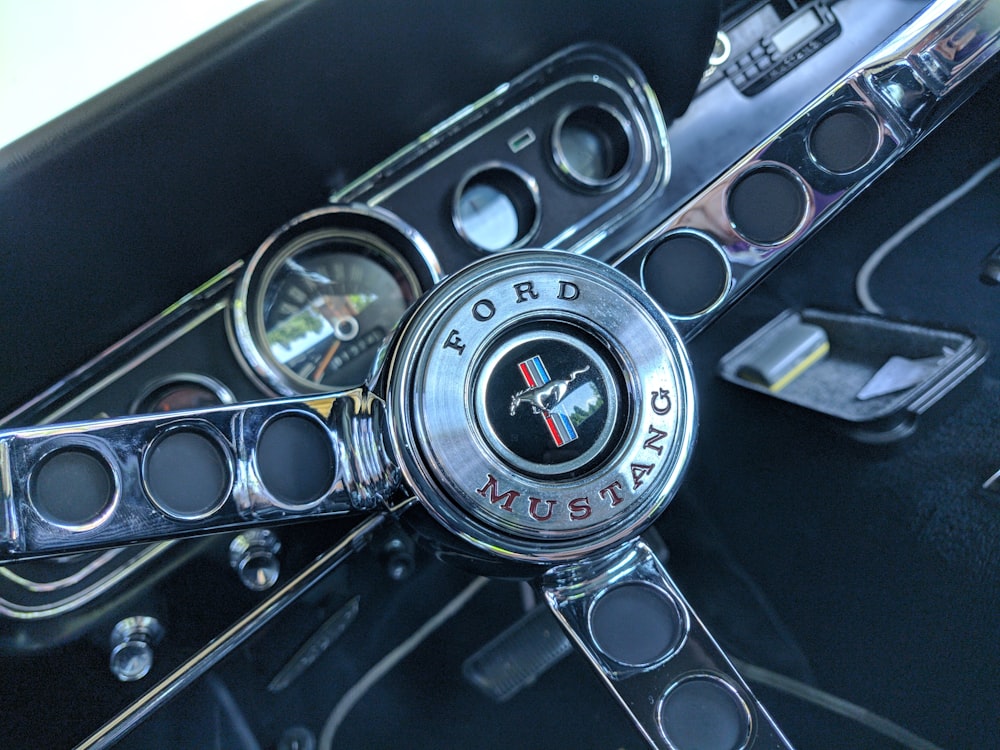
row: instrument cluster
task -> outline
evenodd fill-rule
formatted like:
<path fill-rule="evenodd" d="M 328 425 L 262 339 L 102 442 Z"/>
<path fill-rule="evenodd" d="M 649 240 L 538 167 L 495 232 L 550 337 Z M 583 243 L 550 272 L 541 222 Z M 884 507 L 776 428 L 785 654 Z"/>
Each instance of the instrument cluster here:
<path fill-rule="evenodd" d="M 330 206 L 298 216 L 267 239 L 248 262 L 237 285 L 232 307 L 231 338 L 248 374 L 268 393 L 295 395 L 349 388 L 363 383 L 382 341 L 413 301 L 442 277 L 483 256 L 530 246 L 585 252 L 641 207 L 665 182 L 670 166 L 661 110 L 634 64 L 612 48 L 588 45 L 569 48 L 461 111 L 330 197 Z"/>

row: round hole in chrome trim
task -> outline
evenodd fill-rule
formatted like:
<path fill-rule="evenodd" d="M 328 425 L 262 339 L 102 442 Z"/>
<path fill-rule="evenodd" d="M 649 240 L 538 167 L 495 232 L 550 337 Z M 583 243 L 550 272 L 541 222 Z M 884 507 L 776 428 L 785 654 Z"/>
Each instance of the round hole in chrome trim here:
<path fill-rule="evenodd" d="M 317 506 L 331 490 L 336 479 L 338 465 L 331 434 L 327 427 L 311 414 L 300 411 L 283 411 L 267 419 L 258 433 L 253 451 L 253 464 L 262 486 L 276 506 L 293 511 L 307 510 Z"/>
<path fill-rule="evenodd" d="M 231 494 L 235 476 L 235 465 L 232 452 L 225 440 L 213 426 L 201 422 L 180 422 L 168 426 L 152 439 L 143 454 L 141 470 L 143 489 L 153 505 L 165 515 L 175 520 L 192 521 L 208 517 L 220 509 Z"/>
<path fill-rule="evenodd" d="M 627 177 L 630 160 L 634 150 L 634 137 L 632 125 L 627 118 L 610 105 L 602 104 L 591 104 L 565 109 L 558 117 L 552 129 L 551 142 L 552 159 L 557 172 L 571 184 L 591 190 L 607 190 L 614 187 Z"/>
<path fill-rule="evenodd" d="M 869 109 L 857 104 L 847 104 L 835 108 L 824 114 L 814 124 L 807 137 L 807 150 L 812 161 L 821 169 L 831 174 L 844 175 L 855 172 L 870 163 L 882 145 L 883 133 L 877 116 Z"/>
<path fill-rule="evenodd" d="M 662 737 L 673 750 L 743 750 L 748 747 L 753 734 L 753 716 L 749 704 L 733 684 L 718 674 L 701 672 L 688 674 L 673 682 L 662 695 L 656 706 L 656 721 Z"/>
<path fill-rule="evenodd" d="M 775 162 L 763 162 L 753 166 L 737 176 L 729 187 L 726 196 L 726 211 L 732 228 L 740 237 L 757 246 L 770 247 L 782 244 L 792 238 L 806 223 L 811 207 L 809 191 L 803 179 L 788 166 Z"/>
<path fill-rule="evenodd" d="M 32 509 L 47 523 L 72 531 L 86 531 L 99 527 L 111 516 L 120 498 L 121 480 L 117 465 L 108 452 L 91 443 L 61 442 L 40 459 L 30 475 L 28 491 Z"/>
<path fill-rule="evenodd" d="M 623 666 L 644 669 L 650 669 L 670 659 L 681 649 L 687 638 L 690 624 L 686 611 L 671 593 L 647 581 L 629 581 L 609 588 L 591 603 L 588 613 L 588 628 L 595 647 L 605 656 Z"/>
<path fill-rule="evenodd" d="M 719 242 L 709 234 L 692 228 L 683 228 L 666 233 L 644 252 L 640 268 L 640 284 L 672 318 L 691 319 L 707 313 L 716 308 L 725 298 L 732 284 L 732 268 L 728 257 Z M 691 283 L 691 271 L 697 273 L 696 284 Z"/>
<path fill-rule="evenodd" d="M 457 233 L 470 245 L 487 252 L 495 252 L 523 247 L 535 236 L 541 221 L 541 200 L 537 180 L 525 171 L 512 165 L 499 162 L 489 162 L 466 174 L 455 189 L 452 204 L 452 220 Z"/>

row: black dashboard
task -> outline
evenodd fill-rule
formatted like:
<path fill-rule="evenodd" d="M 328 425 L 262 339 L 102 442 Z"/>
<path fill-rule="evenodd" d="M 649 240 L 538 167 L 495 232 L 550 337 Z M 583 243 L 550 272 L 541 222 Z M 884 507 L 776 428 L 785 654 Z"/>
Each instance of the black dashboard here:
<path fill-rule="evenodd" d="M 513 579 L 476 615 L 479 624 L 534 610 L 524 567 L 497 565 L 439 537 L 425 519 L 399 525 L 345 517 L 362 505 L 331 475 L 318 477 L 328 495 L 301 489 L 311 478 L 245 479 L 239 454 L 244 425 L 271 419 L 266 403 L 316 406 L 329 393 L 377 386 L 386 340 L 408 325 L 417 299 L 472 264 L 498 263 L 530 247 L 609 263 L 652 299 L 685 345 L 702 334 L 928 136 L 995 72 L 995 10 L 895 0 L 869 9 L 862 3 L 624 3 L 511 2 L 481 7 L 450 2 L 345 4 L 315 0 L 264 3 L 0 153 L 0 256 L 6 289 L 0 347 L 8 364 L 0 396 L 3 497 L 32 497 L 32 512 L 6 511 L 5 559 L 22 561 L 0 567 L 0 649 L 13 667 L 5 694 L 18 708 L 4 728 L 15 745 L 144 746 L 214 742 L 221 746 L 314 747 L 284 717 L 311 724 L 329 707 L 315 688 L 313 663 L 336 654 L 346 675 L 364 681 L 379 638 L 393 641 L 477 585 L 463 570 Z M 150 439 L 140 460 L 145 484 L 91 511 L 68 506 L 38 478 L 54 471 L 47 424 L 85 422 L 87 452 L 109 457 L 102 431 L 167 424 L 171 411 L 217 408 L 209 433 L 221 435 L 206 497 L 153 464 L 171 433 Z M 414 724 L 440 700 L 456 700 L 478 665 L 464 662 L 451 686 L 438 685 L 427 662 L 405 678 L 416 694 L 397 698 Z M 983 363 L 983 341 L 948 330 L 948 351 L 956 367 L 928 385 L 921 414 Z M 594 715 L 579 730 L 605 743 L 632 731 L 595 679 Z M 966 61 L 940 57 L 972 20 L 988 28 Z M 906 90 L 916 58 L 941 72 L 941 86 Z M 771 742 L 767 712 L 748 720 L 744 748 Z M 695 641 L 719 648 L 686 602 L 679 616 Z M 61 717 L 40 727 L 26 707 L 46 693 Z M 557 721 L 547 728 L 510 730 L 529 746 L 560 736 Z M 548 687 L 570 703 L 579 663 Z M 181 444 L 174 441 L 196 474 L 201 447 Z M 668 549 L 654 528 L 646 541 L 663 561 Z M 458 744 L 485 737 L 472 728 L 448 736 Z M 263 693 L 276 709 L 248 720 Z M 414 732 L 415 747 L 434 742 L 431 726 Z M 519 303 L 535 295 L 534 287 L 514 285 Z M 474 704 L 485 724 L 496 703 Z M 456 654 L 480 648 L 467 633 Z M 58 485 L 91 469 L 74 464 Z M 251 487 L 252 505 L 239 505 L 244 483 Z M 186 729 L 170 710 L 196 717 Z M 563 300 L 580 288 L 560 281 Z M 264 455 L 263 428 L 251 452 Z M 702 414 L 719 417 L 710 395 Z M 278 449 L 275 463 L 300 458 Z M 711 667 L 724 684 L 728 666 Z M 703 346 L 718 361 L 716 341 Z"/>

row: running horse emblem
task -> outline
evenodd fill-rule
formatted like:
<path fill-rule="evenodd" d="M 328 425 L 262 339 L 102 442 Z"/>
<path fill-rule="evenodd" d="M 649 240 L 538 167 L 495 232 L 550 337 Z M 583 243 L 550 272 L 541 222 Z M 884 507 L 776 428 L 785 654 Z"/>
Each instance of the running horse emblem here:
<path fill-rule="evenodd" d="M 521 404 L 531 405 L 533 414 L 542 414 L 554 410 L 566 395 L 570 386 L 577 377 L 585 373 L 590 369 L 589 365 L 579 370 L 573 371 L 567 379 L 552 380 L 521 390 L 512 396 L 509 415 L 514 416 Z"/>

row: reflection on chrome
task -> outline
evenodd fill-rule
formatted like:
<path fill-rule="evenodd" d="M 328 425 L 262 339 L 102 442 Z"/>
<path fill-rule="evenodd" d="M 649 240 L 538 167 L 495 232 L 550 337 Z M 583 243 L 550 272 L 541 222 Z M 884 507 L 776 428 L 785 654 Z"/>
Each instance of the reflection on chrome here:
<path fill-rule="evenodd" d="M 647 544 L 636 540 L 612 552 L 550 569 L 543 578 L 543 592 L 552 611 L 632 719 L 651 747 L 674 750 L 678 747 L 777 748 L 792 747 L 687 602 Z M 677 697 L 682 685 L 705 677 L 713 682 L 704 695 Z M 599 623 L 594 614 L 603 602 L 608 611 Z M 689 717 L 690 721 L 676 722 L 677 714 Z M 627 594 L 607 601 L 616 591 Z"/>
<path fill-rule="evenodd" d="M 942 0 L 933 3 L 887 41 L 697 195 L 613 262 L 636 279 L 644 260 L 666 234 L 681 229 L 699 230 L 714 238 L 723 249 L 733 268 L 733 284 L 726 298 L 735 300 L 807 237 L 913 147 L 972 92 L 976 73 L 986 71 L 1000 48 L 1000 0 L 973 2 Z M 745 179 L 764 167 L 793 177 L 803 187 L 806 206 L 788 213 L 801 219 L 783 224 L 784 231 L 747 232 L 740 227 L 753 212 L 738 213 L 730 198 Z M 849 128 L 859 121 L 854 117 L 832 121 L 831 114 L 846 112 L 865 118 L 866 144 L 852 164 L 831 167 L 815 149 L 816 134 L 835 125 Z M 687 337 L 693 336 L 726 308 L 729 303 L 716 305 L 699 316 L 675 320 L 680 331 Z"/>

